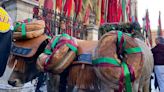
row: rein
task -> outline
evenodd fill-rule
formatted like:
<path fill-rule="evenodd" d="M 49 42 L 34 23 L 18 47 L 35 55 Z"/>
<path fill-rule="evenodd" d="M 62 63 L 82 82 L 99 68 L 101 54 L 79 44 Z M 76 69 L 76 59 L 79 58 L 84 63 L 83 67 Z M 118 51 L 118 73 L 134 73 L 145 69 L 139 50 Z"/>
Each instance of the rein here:
<path fill-rule="evenodd" d="M 121 61 L 121 63 L 117 63 L 119 62 L 114 58 L 108 57 L 104 57 L 98 58 L 92 61 L 92 64 L 100 66 L 102 65 L 102 66 L 106 64 L 108 64 L 112 66 L 122 67 L 121 68 L 122 72 L 119 80 L 119 92 L 122 92 L 123 88 L 123 81 L 125 78 L 125 86 L 126 92 L 132 92 L 132 86 L 131 81 L 132 83 L 131 77 L 135 79 L 134 72 L 134 71 L 131 67 L 131 66 L 127 64 L 127 63 L 124 59 L 125 54 L 130 54 L 143 52 L 142 51 L 140 47 L 129 48 L 125 48 L 126 44 L 126 39 L 124 37 L 122 32 L 121 31 L 117 31 L 117 44 L 116 42 L 117 49 L 117 53 L 118 57 Z"/>

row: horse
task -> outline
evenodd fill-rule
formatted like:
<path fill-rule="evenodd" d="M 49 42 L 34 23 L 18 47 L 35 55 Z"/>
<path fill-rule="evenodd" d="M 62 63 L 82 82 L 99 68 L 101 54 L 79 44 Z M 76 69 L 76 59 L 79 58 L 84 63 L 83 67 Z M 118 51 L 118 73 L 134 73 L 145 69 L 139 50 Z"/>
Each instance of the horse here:
<path fill-rule="evenodd" d="M 54 74 L 56 73 L 58 75 L 63 73 L 66 69 L 71 70 L 71 68 L 72 66 L 76 66 L 76 62 L 75 65 L 72 65 L 73 61 L 74 58 L 77 58 L 74 56 L 76 52 L 73 51 L 72 56 L 73 54 L 73 57 L 69 56 L 68 58 L 64 58 L 66 54 L 72 50 L 68 45 L 60 44 L 59 43 L 55 45 L 59 48 L 52 54 L 51 54 L 53 51 L 49 54 L 48 52 L 47 55 L 43 56 L 44 54 L 43 52 L 40 57 L 44 59 L 42 59 L 38 58 L 37 65 L 42 72 L 50 72 Z M 135 61 L 137 62 L 141 61 L 143 59 L 144 62 L 136 64 L 137 66 L 141 65 L 138 69 L 136 68 L 138 71 L 135 71 L 136 75 L 136 80 L 133 80 L 132 90 L 134 90 L 131 92 L 138 92 L 138 90 L 145 92 L 148 92 L 148 88 L 149 80 L 153 67 L 153 61 L 152 54 L 150 50 L 145 44 L 145 43 L 138 39 L 134 39 L 131 37 L 127 37 L 131 39 L 131 43 L 136 44 L 133 46 L 137 46 L 141 48 L 142 48 L 142 52 L 143 54 L 140 53 L 137 57 L 139 58 L 139 61 Z M 116 83 L 113 89 L 112 82 L 115 80 L 105 81 L 105 83 L 103 77 L 99 77 L 103 75 L 97 71 L 100 71 L 97 65 L 92 64 L 87 62 L 81 64 L 78 63 L 77 65 L 80 65 L 80 70 L 84 69 L 82 70 L 88 69 L 84 67 L 87 66 L 91 66 L 88 72 L 92 72 L 94 76 L 88 76 L 91 77 L 96 77 L 95 79 L 97 80 L 93 81 L 92 81 L 94 85 L 95 83 L 93 82 L 97 82 L 94 88 L 100 90 L 98 91 L 113 92 L 114 90 L 118 90 L 119 85 L 119 81 L 118 80 L 114 83 Z M 104 56 L 106 53 L 106 56 L 111 55 L 109 52 L 115 53 L 114 56 L 115 57 L 116 56 L 117 57 L 116 44 L 117 37 L 114 33 L 114 37 L 112 41 L 110 40 L 106 40 L 106 44 L 103 53 L 97 53 L 98 51 L 98 49 L 104 49 L 99 45 L 103 45 L 101 41 L 101 39 L 97 42 L 93 44 L 90 45 L 90 47 L 85 47 L 83 44 L 79 45 L 80 48 L 84 50 L 84 52 L 86 48 L 88 48 L 89 54 L 91 54 L 94 56 L 92 57 L 89 56 L 89 60 L 88 59 L 81 60 L 82 61 L 86 61 L 90 61 L 90 58 L 93 59 L 99 58 L 99 55 L 105 53 Z M 73 86 L 73 90 L 80 89 L 79 92 L 82 91 L 87 91 L 83 89 L 83 86 L 78 86 L 75 84 L 69 86 Z M 119 69 L 115 69 L 113 73 L 116 75 L 116 78 L 120 77 L 118 75 L 122 72 L 118 71 L 119 74 L 114 73 L 116 70 L 120 70 Z M 64 79 L 65 80 L 67 80 L 67 74 L 73 76 L 68 70 Z M 51 57 L 48 61 L 49 62 L 45 64 L 45 58 L 50 56 Z M 82 77 L 77 78 L 76 80 L 83 80 Z M 80 40 L 79 43 L 77 40 L 77 49 L 78 51 L 78 44 L 80 44 Z M 57 57 L 58 55 L 62 55 L 62 57 L 58 58 Z M 121 63 L 120 58 L 117 58 L 118 59 L 119 63 Z M 88 54 L 88 53 L 84 53 L 79 53 L 79 55 L 82 54 Z M 111 46 L 113 46 L 116 48 L 111 49 Z M 113 76 L 111 76 L 107 74 L 109 78 L 111 77 Z M 64 62 L 68 60 L 70 61 L 68 62 Z M 77 74 L 77 71 L 75 71 L 75 74 Z M 55 78 L 53 76 L 53 74 L 51 78 Z M 55 59 L 51 58 L 54 57 L 57 59 Z M 53 82 L 51 79 L 50 80 L 50 82 Z M 123 87 L 123 91 L 125 88 L 126 87 Z M 50 85 L 53 87 L 54 87 L 54 85 Z M 143 73 L 138 73 L 138 72 L 142 72 Z M 81 43 L 83 42 L 85 41 L 81 41 Z M 76 61 L 80 60 L 80 58 Z M 43 60 L 42 62 L 39 60 Z M 26 75 L 24 76 L 28 76 L 30 75 Z M 46 47 L 49 48 L 49 46 Z M 88 83 L 91 84 L 93 84 L 92 83 Z M 68 84 L 64 85 L 67 86 L 67 85 Z M 69 51 L 68 49 L 69 47 Z M 105 49 L 106 47 L 106 51 Z M 146 72 L 146 76 L 145 74 Z"/>
<path fill-rule="evenodd" d="M 110 78 L 114 76 L 115 76 L 115 79 L 118 79 L 119 75 L 121 72 L 119 69 L 115 68 L 109 66 L 110 69 L 109 70 L 105 68 L 104 71 L 98 71 L 99 67 L 96 66 L 98 65 L 92 65 L 90 61 L 90 59 L 94 59 L 98 58 L 100 54 L 104 55 L 109 56 L 112 54 L 115 58 L 119 56 L 117 54 L 116 47 L 117 35 L 116 37 L 116 35 L 117 31 L 111 32 L 104 34 L 104 35 L 100 40 L 95 42 L 93 41 L 77 40 L 78 50 L 78 54 L 76 58 L 72 64 L 66 69 L 68 69 L 67 73 L 65 73 L 64 77 L 65 82 L 69 83 L 64 85 L 67 86 L 67 91 L 86 92 L 96 92 L 96 90 L 99 92 L 112 92 L 116 90 L 119 90 L 119 80 L 115 81 L 114 78 L 111 80 L 103 79 L 103 78 L 104 73 L 106 76 L 104 78 L 108 77 Z M 149 82 L 153 67 L 153 59 L 151 51 L 146 45 L 144 42 L 139 39 L 131 37 L 132 36 L 127 36 L 128 34 L 123 33 L 126 37 L 124 38 L 127 40 L 127 44 L 130 44 L 129 48 L 130 47 L 139 47 L 141 51 L 137 54 L 131 55 L 126 55 L 125 58 L 129 57 L 127 60 L 133 64 L 132 62 L 133 58 L 135 61 L 134 65 L 132 65 L 135 70 L 134 73 L 135 76 L 131 76 L 134 77 L 129 81 L 133 80 L 131 84 L 132 92 L 138 92 L 138 90 L 142 92 L 148 92 L 149 90 Z M 108 34 L 112 35 L 111 36 L 112 40 L 107 39 L 106 42 L 102 43 L 102 39 Z M 101 53 L 97 51 L 101 49 L 103 49 L 103 53 Z M 121 59 L 120 61 L 119 58 L 116 59 L 121 63 Z M 50 64 L 51 67 L 53 63 L 53 60 Z M 125 91 L 125 86 L 123 86 L 123 90 Z M 106 71 L 110 71 L 106 75 Z M 50 86 L 55 88 L 57 88 L 52 85 Z M 113 73 L 113 76 L 109 75 Z M 113 82 L 115 83 L 117 84 L 113 84 Z M 103 45 L 105 46 L 100 46 Z M 89 56 L 91 55 L 92 57 Z"/>

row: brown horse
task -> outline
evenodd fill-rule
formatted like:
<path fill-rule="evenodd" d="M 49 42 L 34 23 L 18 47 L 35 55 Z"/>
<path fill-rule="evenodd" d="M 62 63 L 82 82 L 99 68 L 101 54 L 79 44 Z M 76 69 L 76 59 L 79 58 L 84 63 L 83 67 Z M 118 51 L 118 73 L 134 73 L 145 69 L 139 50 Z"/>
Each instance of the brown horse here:
<path fill-rule="evenodd" d="M 136 64 L 138 63 L 134 64 L 137 65 L 136 69 L 138 69 L 138 71 L 135 71 L 133 72 L 138 73 L 135 77 L 136 77 L 136 79 L 133 83 L 132 88 L 133 91 L 131 92 L 138 92 L 139 89 L 142 92 L 148 92 L 148 88 L 150 76 L 153 68 L 153 59 L 152 54 L 150 50 L 145 44 L 145 43 L 137 39 L 134 39 L 130 37 L 127 37 L 131 39 L 131 43 L 135 44 L 135 46 L 138 46 L 142 48 L 143 57 L 142 56 L 141 54 L 137 55 L 140 61 L 143 58 L 144 61 L 142 67 L 138 66 L 140 65 L 140 63 Z M 91 44 L 88 40 L 88 43 L 86 43 L 83 41 L 78 41 L 76 42 L 80 45 L 77 47 L 81 48 L 81 50 L 84 50 L 84 53 L 78 53 L 81 54 L 88 54 L 87 50 L 88 52 L 89 50 L 89 54 L 91 54 L 96 57 L 91 58 L 93 59 L 98 58 L 100 54 L 108 56 L 112 54 L 110 53 L 115 53 L 113 57 L 115 58 L 117 55 L 116 50 L 115 44 L 116 46 L 116 39 L 117 39 L 116 35 L 113 34 L 113 40 L 105 40 L 107 41 L 103 43 L 102 44 L 100 39 L 100 41 L 93 44 Z M 88 76 L 91 77 L 97 77 L 95 76 L 97 75 L 98 79 L 94 81 L 88 81 L 91 82 L 98 82 L 99 86 L 93 87 L 96 89 L 98 89 L 102 91 L 103 92 L 112 92 L 116 89 L 117 89 L 119 85 L 118 81 L 114 82 L 117 84 L 112 84 L 114 83 L 112 82 L 116 80 L 112 80 L 101 79 L 104 78 L 99 76 L 103 76 L 102 74 L 98 73 L 98 68 L 95 67 L 95 71 L 92 72 L 93 73 L 97 74 L 95 75 L 93 76 Z M 55 82 L 59 82 L 58 77 L 55 78 L 54 75 L 51 75 L 49 82 L 48 89 L 51 85 L 51 87 L 54 87 L 50 89 L 57 88 L 58 88 L 59 84 L 58 83 L 56 84 Z M 74 85 L 70 85 L 75 87 L 73 87 L 74 91 L 76 89 L 79 89 L 75 91 L 82 92 L 89 92 L 88 90 L 82 89 L 78 86 L 77 87 L 76 82 Z M 117 72 L 115 71 L 120 69 L 118 69 L 112 70 L 112 69 L 109 71 L 114 71 L 113 73 L 116 78 L 120 77 L 117 75 L 120 73 L 115 73 Z M 102 49 L 105 51 L 102 53 L 96 53 L 93 51 L 98 51 L 98 49 Z M 81 69 L 79 70 L 85 70 L 84 63 L 81 63 L 80 65 Z M 76 81 L 77 80 L 79 80 L 83 81 L 82 77 L 77 77 Z M 55 64 L 54 61 L 50 63 L 49 67 L 50 66 L 56 66 L 51 64 Z M 30 76 L 24 73 L 24 77 L 28 78 Z M 109 73 L 109 75 L 107 73 L 106 77 L 113 77 L 111 76 L 110 75 L 112 73 Z M 87 71 L 83 73 L 81 73 L 85 76 L 86 73 L 87 75 Z M 87 63 L 85 66 L 93 66 L 91 65 Z M 54 92 L 58 92 L 58 90 L 53 90 Z M 93 67 L 89 67 L 91 68 L 90 70 L 92 71 Z M 76 74 L 77 74 L 78 71 L 73 72 Z M 42 65 L 43 65 L 44 64 L 39 64 L 39 66 Z M 29 71 L 33 72 L 33 71 L 29 69 Z M 118 72 L 122 73 L 120 71 L 116 71 Z M 137 72 L 139 71 L 142 73 L 139 73 Z M 115 47 L 115 48 L 112 48 L 112 46 Z M 36 65 L 34 62 L 34 66 Z M 56 72 L 56 68 L 52 68 L 55 69 Z M 99 46 L 100 44 L 102 46 Z M 135 61 L 138 62 L 140 62 L 139 61 Z M 42 68 L 44 66 L 40 67 Z M 71 68 L 72 67 L 68 68 L 71 69 Z M 98 45 L 98 48 L 95 47 L 97 47 Z M 135 57 L 131 58 L 132 59 Z M 59 68 L 62 69 L 64 68 Z M 79 51 L 81 52 L 83 51 Z M 129 55 L 128 57 L 130 57 Z M 79 65 L 78 63 L 77 65 Z M 29 67 L 28 65 L 27 67 Z M 90 72 L 89 70 L 88 72 Z M 82 83 L 81 85 L 83 85 Z M 93 92 L 95 92 L 94 90 Z M 103 37 L 102 38 L 103 40 Z M 90 44 L 92 45 L 89 45 Z M 52 81 L 53 80 L 55 81 Z"/>

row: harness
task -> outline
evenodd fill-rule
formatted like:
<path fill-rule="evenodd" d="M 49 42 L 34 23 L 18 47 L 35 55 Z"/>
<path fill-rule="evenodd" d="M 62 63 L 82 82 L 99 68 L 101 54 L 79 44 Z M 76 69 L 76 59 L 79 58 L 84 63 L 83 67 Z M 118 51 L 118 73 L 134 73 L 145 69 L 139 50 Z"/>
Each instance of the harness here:
<path fill-rule="evenodd" d="M 121 61 L 121 63 L 117 63 L 119 62 L 114 58 L 108 57 L 104 57 L 98 58 L 92 61 L 93 64 L 96 65 L 100 65 L 104 63 L 111 64 L 109 65 L 121 67 L 121 71 L 122 71 L 119 81 L 119 92 L 122 92 L 123 88 L 123 81 L 125 78 L 125 86 L 126 92 L 132 92 L 132 86 L 131 82 L 134 81 L 135 77 L 134 74 L 134 70 L 130 67 L 132 66 L 128 65 L 126 61 L 124 60 L 125 54 L 130 54 L 142 52 L 141 48 L 139 47 L 129 48 L 125 48 L 126 44 L 126 39 L 124 37 L 123 33 L 121 31 L 117 31 L 117 44 L 116 42 L 117 49 L 117 53 L 118 57 Z"/>
<path fill-rule="evenodd" d="M 49 64 L 52 57 L 61 46 L 66 44 L 66 46 L 68 46 L 70 50 L 71 50 L 76 53 L 77 53 L 77 45 L 73 42 L 73 38 L 67 34 L 63 34 L 65 33 L 62 34 L 58 36 L 56 36 L 56 37 L 50 45 L 51 48 L 49 49 L 46 48 L 44 51 L 44 53 L 48 55 L 48 56 L 45 61 L 44 63 L 44 67 L 46 71 L 47 69 L 46 68 L 47 64 Z M 63 37 L 64 37 L 64 39 L 60 39 Z"/>
<path fill-rule="evenodd" d="M 16 31 L 21 25 L 22 31 L 21 29 L 22 38 L 25 39 L 26 37 L 26 23 L 30 23 L 32 21 L 29 17 L 28 19 L 23 21 L 23 23 L 20 22 L 16 22 L 16 24 L 14 28 L 14 32 L 16 32 Z"/>

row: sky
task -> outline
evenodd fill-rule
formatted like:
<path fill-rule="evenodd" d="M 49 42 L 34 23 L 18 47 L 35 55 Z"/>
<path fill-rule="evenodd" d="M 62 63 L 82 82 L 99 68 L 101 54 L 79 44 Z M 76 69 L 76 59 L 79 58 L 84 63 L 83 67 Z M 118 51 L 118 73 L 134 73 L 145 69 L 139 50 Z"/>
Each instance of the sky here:
<path fill-rule="evenodd" d="M 156 30 L 158 26 L 159 11 L 161 11 L 161 19 L 162 29 L 164 29 L 164 0 L 137 0 L 138 2 L 138 19 L 140 24 L 142 25 L 142 19 L 145 15 L 146 11 L 147 8 L 149 12 L 150 25 L 152 30 L 153 29 Z"/>

